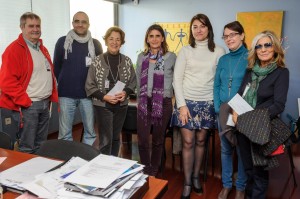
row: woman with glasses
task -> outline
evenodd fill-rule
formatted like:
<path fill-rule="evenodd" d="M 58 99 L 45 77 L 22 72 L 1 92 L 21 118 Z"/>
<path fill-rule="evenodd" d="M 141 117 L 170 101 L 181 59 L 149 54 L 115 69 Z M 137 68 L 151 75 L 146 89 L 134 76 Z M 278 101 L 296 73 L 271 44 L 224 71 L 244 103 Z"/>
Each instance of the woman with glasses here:
<path fill-rule="evenodd" d="M 212 26 L 208 17 L 203 14 L 198 14 L 191 19 L 190 26 L 189 45 L 181 48 L 176 61 L 174 73 L 174 79 L 173 83 L 176 100 L 176 105 L 173 114 L 172 125 L 180 128 L 183 141 L 183 147 L 182 152 L 184 175 L 184 185 L 181 199 L 189 198 L 193 186 L 195 192 L 199 194 L 204 193 L 199 178 L 201 164 L 203 159 L 205 142 L 208 130 L 214 128 L 215 122 L 215 114 L 213 102 L 213 90 L 214 78 L 217 64 L 220 57 L 225 54 L 225 50 L 214 43 L 214 35 Z"/>
<path fill-rule="evenodd" d="M 136 76 L 131 59 L 127 56 L 120 53 L 120 48 L 125 42 L 125 33 L 118 27 L 111 27 L 106 32 L 104 38 L 107 48 L 107 52 L 96 57 L 93 61 L 88 73 L 85 86 L 87 96 L 92 98 L 96 117 L 96 122 L 99 138 L 99 149 L 102 154 L 118 156 L 120 145 L 120 135 L 127 112 L 128 102 L 128 96 L 134 92 L 136 85 Z M 116 90 L 112 88 L 119 88 Z"/>
<path fill-rule="evenodd" d="M 269 31 L 265 31 L 260 33 L 253 39 L 250 51 L 248 57 L 248 69 L 244 77 L 240 88 L 238 92 L 241 96 L 243 95 L 246 102 L 247 102 L 255 109 L 268 109 L 270 115 L 270 119 L 274 118 L 284 111 L 289 85 L 289 71 L 285 66 L 284 57 L 284 53 L 279 40 L 273 32 Z M 237 136 L 243 163 L 248 179 L 246 189 L 246 194 L 247 198 L 258 199 L 265 199 L 268 186 L 269 178 L 268 166 L 259 166 L 253 165 L 252 156 L 252 150 L 253 144 L 251 144 L 250 140 L 240 133 L 238 133 Z M 238 119 L 238 115 L 234 112 L 233 116 L 233 120 L 235 123 Z"/>
<path fill-rule="evenodd" d="M 245 74 L 248 63 L 247 59 L 248 53 L 246 46 L 244 29 L 238 21 L 234 21 L 224 26 L 223 34 L 222 38 L 229 49 L 230 52 L 220 58 L 216 72 L 214 86 L 214 102 L 215 112 L 222 117 L 228 118 L 230 110 L 222 108 L 220 109 L 221 103 L 223 108 L 226 104 L 237 92 L 241 84 L 243 78 Z M 219 194 L 218 199 L 227 199 L 228 195 L 232 188 L 233 178 L 233 161 L 232 157 L 235 147 L 224 133 L 220 138 L 221 142 L 221 152 L 222 174 L 222 178 L 223 188 Z M 235 183 L 236 187 L 236 194 L 235 199 L 243 199 L 247 178 L 243 166 L 238 146 L 236 145 L 238 161 L 238 175 Z M 220 124 L 218 129 L 220 133 L 225 130 L 226 120 L 217 120 Z"/>
<path fill-rule="evenodd" d="M 136 72 L 138 81 L 137 82 L 138 115 L 137 122 L 138 145 L 140 158 L 142 164 L 145 165 L 144 172 L 149 175 L 156 176 L 161 165 L 161 157 L 163 152 L 165 133 L 172 114 L 172 108 L 173 86 L 172 86 L 174 66 L 175 65 L 176 55 L 168 50 L 168 45 L 165 37 L 163 28 L 158 23 L 150 26 L 146 32 L 144 42 L 145 47 L 144 52 L 140 53 L 137 60 L 137 65 Z M 150 137 L 151 127 L 152 129 L 152 147 L 150 147 Z"/>

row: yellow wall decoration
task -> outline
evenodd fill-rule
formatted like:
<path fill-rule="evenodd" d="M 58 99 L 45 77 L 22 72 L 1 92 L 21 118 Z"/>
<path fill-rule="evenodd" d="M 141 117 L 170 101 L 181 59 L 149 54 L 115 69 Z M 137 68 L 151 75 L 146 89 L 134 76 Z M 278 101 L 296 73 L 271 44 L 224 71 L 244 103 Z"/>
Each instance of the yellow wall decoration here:
<path fill-rule="evenodd" d="M 158 22 L 157 24 L 161 25 L 165 33 L 165 37 L 167 41 L 169 47 L 169 51 L 173 52 L 177 54 L 181 48 L 181 47 L 186 45 L 188 44 L 189 30 L 189 24 L 191 23 L 162 23 Z"/>
<path fill-rule="evenodd" d="M 270 11 L 266 12 L 241 12 L 237 13 L 237 19 L 243 26 L 245 31 L 246 37 L 246 43 L 249 49 L 251 47 L 251 43 L 254 37 L 259 33 L 265 30 L 272 30 L 279 37 L 277 38 L 281 38 L 282 25 L 283 19 L 283 11 Z"/>

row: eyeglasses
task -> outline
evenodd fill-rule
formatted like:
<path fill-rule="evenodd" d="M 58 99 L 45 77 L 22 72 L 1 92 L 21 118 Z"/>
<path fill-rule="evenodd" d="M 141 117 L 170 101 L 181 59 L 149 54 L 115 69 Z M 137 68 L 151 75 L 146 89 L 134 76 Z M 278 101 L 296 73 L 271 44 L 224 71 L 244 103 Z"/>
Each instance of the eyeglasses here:
<path fill-rule="evenodd" d="M 255 46 L 255 50 L 260 50 L 264 47 L 266 49 L 268 49 L 272 47 L 274 45 L 271 43 L 265 43 L 263 44 L 259 44 Z"/>
<path fill-rule="evenodd" d="M 227 40 L 228 38 L 232 39 L 233 38 L 237 35 L 241 34 L 237 32 L 232 32 L 234 33 L 230 33 L 229 35 L 223 35 L 222 38 L 223 40 Z"/>
<path fill-rule="evenodd" d="M 88 21 L 84 20 L 74 20 L 73 22 L 77 25 L 82 24 L 83 25 L 87 25 L 88 23 Z"/>

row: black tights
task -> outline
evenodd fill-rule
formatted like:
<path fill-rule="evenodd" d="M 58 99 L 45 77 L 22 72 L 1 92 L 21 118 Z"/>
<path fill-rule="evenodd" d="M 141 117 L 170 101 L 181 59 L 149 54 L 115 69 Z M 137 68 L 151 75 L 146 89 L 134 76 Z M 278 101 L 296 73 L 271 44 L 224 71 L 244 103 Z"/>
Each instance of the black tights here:
<path fill-rule="evenodd" d="M 183 145 L 182 153 L 185 182 L 183 182 L 187 185 L 191 185 L 191 178 L 193 173 L 193 177 L 198 177 L 199 175 L 202 162 L 205 148 L 205 144 L 207 132 L 208 131 L 204 129 L 198 130 L 191 130 L 183 128 L 180 128 L 181 132 Z"/>

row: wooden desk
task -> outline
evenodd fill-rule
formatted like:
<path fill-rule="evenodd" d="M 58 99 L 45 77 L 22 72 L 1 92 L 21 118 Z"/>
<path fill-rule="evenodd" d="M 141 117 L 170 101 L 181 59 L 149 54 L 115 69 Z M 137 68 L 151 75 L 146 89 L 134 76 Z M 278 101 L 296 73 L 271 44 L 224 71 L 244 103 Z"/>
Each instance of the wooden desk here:
<path fill-rule="evenodd" d="M 5 161 L 1 164 L 0 165 L 0 172 L 5 170 L 16 165 L 26 161 L 32 158 L 38 156 L 31 154 L 23 153 L 16 151 L 7 150 L 0 148 L 0 157 L 7 157 Z M 159 179 L 153 177 L 149 177 L 149 189 L 146 193 L 143 199 L 150 199 L 161 198 L 168 188 L 168 181 Z M 11 199 L 16 198 L 19 194 L 11 192 L 8 192 L 4 194 L 4 199 Z"/>

